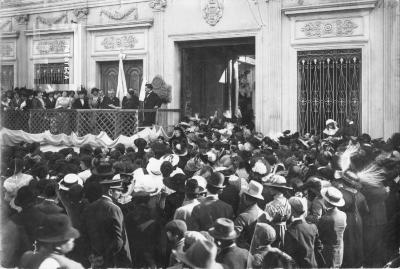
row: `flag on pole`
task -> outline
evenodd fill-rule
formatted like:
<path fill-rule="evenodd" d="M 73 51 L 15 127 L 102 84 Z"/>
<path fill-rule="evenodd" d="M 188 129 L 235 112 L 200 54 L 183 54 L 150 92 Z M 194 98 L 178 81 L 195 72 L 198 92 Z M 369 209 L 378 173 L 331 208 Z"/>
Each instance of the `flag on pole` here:
<path fill-rule="evenodd" d="M 125 75 L 123 67 L 123 59 L 124 59 L 126 55 L 121 53 L 120 55 L 119 53 L 119 63 L 118 82 L 117 87 L 116 96 L 120 101 L 121 106 L 123 98 L 127 95 L 127 89 Z"/>
<path fill-rule="evenodd" d="M 139 97 L 139 101 L 142 101 L 143 102 L 145 98 L 145 87 L 146 89 L 145 85 L 147 84 L 147 81 L 143 79 L 142 82 L 142 84 L 140 90 Z"/>

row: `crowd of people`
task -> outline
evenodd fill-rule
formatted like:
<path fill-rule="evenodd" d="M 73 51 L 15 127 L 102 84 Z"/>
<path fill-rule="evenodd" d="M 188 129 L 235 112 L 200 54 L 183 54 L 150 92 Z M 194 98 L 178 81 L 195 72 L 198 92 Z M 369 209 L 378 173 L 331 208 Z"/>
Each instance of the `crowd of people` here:
<path fill-rule="evenodd" d="M 2 110 L 17 110 L 40 109 L 113 109 L 117 108 L 128 109 L 139 109 L 139 91 L 130 88 L 127 92 L 127 94 L 121 102 L 116 96 L 116 90 L 112 88 L 108 90 L 105 95 L 103 90 L 96 88 L 92 88 L 89 93 L 85 88 L 81 87 L 77 92 L 68 90 L 60 91 L 45 91 L 40 88 L 35 90 L 24 88 L 16 88 L 13 90 L 6 91 L 2 94 L 1 101 Z M 145 102 L 145 108 L 150 109 L 161 106 L 161 100 L 153 91 L 152 93 L 153 88 L 152 84 L 146 84 L 146 95 L 147 99 L 151 99 L 151 106 Z"/>
<path fill-rule="evenodd" d="M 396 133 L 387 141 L 372 138 L 366 134 L 357 136 L 349 130 L 340 132 L 333 120 L 327 121 L 327 128 L 323 138 L 317 135 L 283 132 L 278 138 L 272 138 L 246 128 L 229 118 L 197 118 L 186 118 L 175 127 L 171 137 L 162 136 L 149 141 L 138 137 L 130 147 L 120 144 L 111 149 L 83 145 L 77 153 L 71 148 L 64 148 L 56 152 L 42 152 L 39 143 L 23 144 L 2 149 L 2 266 L 27 268 L 249 268 L 337 268 L 382 267 L 397 256 L 400 245 L 399 173 L 400 169 L 400 133 Z"/>

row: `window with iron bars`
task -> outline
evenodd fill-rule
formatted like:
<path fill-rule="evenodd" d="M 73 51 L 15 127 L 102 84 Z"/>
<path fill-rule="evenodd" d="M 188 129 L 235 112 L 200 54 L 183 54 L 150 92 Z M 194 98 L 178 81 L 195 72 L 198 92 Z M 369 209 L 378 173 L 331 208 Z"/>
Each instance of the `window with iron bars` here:
<path fill-rule="evenodd" d="M 45 64 L 35 64 L 34 68 L 35 76 L 34 81 L 35 85 L 42 84 L 69 84 L 69 77 L 65 76 L 65 67 L 66 67 L 65 63 L 47 63 Z"/>
<path fill-rule="evenodd" d="M 324 130 L 326 119 L 332 119 L 337 121 L 339 128 L 344 126 L 346 119 L 352 120 L 358 134 L 361 129 L 361 49 L 339 49 L 337 50 L 324 50 L 300 51 L 297 53 L 298 75 L 298 126 L 300 134 L 311 133 L 319 134 Z"/>

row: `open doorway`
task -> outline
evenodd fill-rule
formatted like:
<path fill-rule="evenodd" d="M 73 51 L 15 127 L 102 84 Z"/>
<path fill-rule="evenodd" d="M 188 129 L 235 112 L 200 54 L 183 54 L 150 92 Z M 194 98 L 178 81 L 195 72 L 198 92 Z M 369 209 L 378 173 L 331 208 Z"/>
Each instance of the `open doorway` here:
<path fill-rule="evenodd" d="M 247 38 L 234 38 L 213 40 L 191 41 L 179 43 L 181 51 L 181 105 L 184 116 L 193 116 L 197 113 L 201 116 L 212 116 L 217 110 L 220 115 L 226 111 L 229 111 L 233 117 L 240 117 L 243 124 L 254 126 L 255 67 L 255 37 Z"/>

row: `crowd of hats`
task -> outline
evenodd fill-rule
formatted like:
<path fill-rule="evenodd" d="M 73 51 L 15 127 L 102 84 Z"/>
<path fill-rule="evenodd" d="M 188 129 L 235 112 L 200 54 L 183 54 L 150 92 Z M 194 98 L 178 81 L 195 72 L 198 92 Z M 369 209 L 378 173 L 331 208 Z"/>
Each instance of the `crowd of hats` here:
<path fill-rule="evenodd" d="M 29 185 L 31 192 L 21 188 L 14 200 L 15 205 L 21 207 L 30 202 L 37 196 L 52 196 L 45 191 L 55 184 L 59 190 L 70 192 L 81 191 L 86 199 L 93 202 L 103 194 L 98 189 L 105 188 L 121 191 L 124 198 L 116 202 L 123 204 L 145 197 L 159 197 L 173 193 L 194 194 L 205 194 L 208 187 L 223 190 L 229 185 L 237 189 L 238 194 L 244 194 L 260 201 L 269 202 L 263 191 L 267 187 L 279 191 L 290 197 L 289 202 L 296 214 L 301 215 L 305 210 L 304 204 L 293 195 L 306 191 L 318 193 L 331 205 L 339 207 L 344 206 L 344 201 L 341 192 L 333 186 L 339 181 L 357 188 L 370 183 L 360 178 L 358 174 L 373 163 L 387 170 L 386 180 L 391 180 L 398 175 L 400 167 L 400 134 L 396 133 L 387 142 L 380 139 L 373 140 L 366 133 L 358 137 L 344 137 L 334 140 L 323 140 L 317 135 L 293 133 L 286 131 L 276 137 L 269 137 L 240 125 L 231 118 L 196 118 L 186 118 L 175 127 L 172 137 L 158 137 L 149 142 L 142 138 L 136 139 L 130 148 L 120 144 L 111 149 L 101 148 L 93 148 L 89 145 L 83 145 L 77 153 L 71 148 L 66 148 L 56 152 L 41 152 L 39 143 L 25 144 L 2 149 L 2 174 L 7 178 L 15 174 L 15 160 L 20 160 L 23 164 L 22 172 L 33 176 L 34 180 Z M 188 265 L 201 268 L 211 268 L 217 252 L 217 246 L 207 239 L 197 240 L 205 235 L 189 233 L 181 222 L 172 222 L 167 228 L 173 231 L 183 231 L 190 234 L 187 239 L 195 242 L 184 252 L 177 252 L 175 256 Z M 79 232 L 71 228 L 65 217 L 58 217 L 52 226 L 40 229 L 39 240 L 58 240 L 77 237 Z M 234 229 L 232 220 L 219 218 L 208 232 L 213 238 L 234 239 L 238 236 Z M 259 223 L 256 228 L 261 238 L 267 242 L 273 242 L 276 236 L 274 229 Z M 353 167 L 343 167 L 342 163 L 350 144 L 355 148 L 349 158 Z M 83 178 L 79 175 L 83 167 L 90 172 L 90 176 Z"/>

